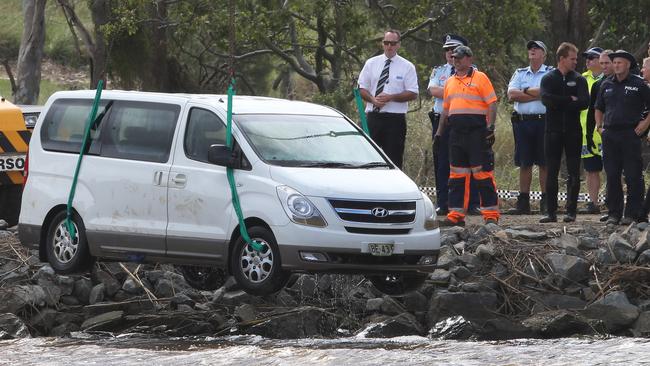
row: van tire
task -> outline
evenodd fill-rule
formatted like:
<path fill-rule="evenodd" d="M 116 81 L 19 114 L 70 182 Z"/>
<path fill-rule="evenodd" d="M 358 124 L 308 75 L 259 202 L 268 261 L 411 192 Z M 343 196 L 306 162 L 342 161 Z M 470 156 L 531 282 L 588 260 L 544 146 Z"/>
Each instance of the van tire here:
<path fill-rule="evenodd" d="M 192 287 L 199 290 L 210 291 L 218 289 L 224 285 L 228 276 L 222 268 L 206 266 L 184 265 L 175 266 L 182 275 L 187 283 Z"/>
<path fill-rule="evenodd" d="M 424 283 L 428 275 L 415 272 L 407 272 L 405 273 L 399 273 L 380 275 L 368 275 L 366 277 L 373 285 L 379 291 L 387 295 L 402 295 L 419 289 Z"/>
<path fill-rule="evenodd" d="M 251 240 L 263 243 L 266 249 L 261 253 L 256 251 L 248 245 L 242 237 L 237 238 L 230 257 L 231 271 L 237 282 L 243 290 L 250 294 L 260 296 L 276 293 L 285 286 L 290 276 L 289 272 L 282 270 L 279 249 L 275 237 L 269 229 L 259 226 L 255 226 L 248 230 Z"/>
<path fill-rule="evenodd" d="M 76 234 L 75 240 L 70 247 L 68 231 L 65 225 L 67 215 L 64 210 L 55 216 L 49 225 L 46 238 L 46 252 L 48 260 L 51 266 L 57 273 L 64 274 L 68 274 L 82 272 L 86 271 L 92 265 L 93 259 L 90 254 L 84 225 L 79 215 L 73 212 L 72 219 L 75 226 Z"/>

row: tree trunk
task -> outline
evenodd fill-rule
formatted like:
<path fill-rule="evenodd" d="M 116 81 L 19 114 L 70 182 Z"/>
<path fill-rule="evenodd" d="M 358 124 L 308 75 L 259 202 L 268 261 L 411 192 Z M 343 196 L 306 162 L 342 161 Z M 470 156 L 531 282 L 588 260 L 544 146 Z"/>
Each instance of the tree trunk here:
<path fill-rule="evenodd" d="M 100 27 L 108 23 L 109 5 L 107 0 L 93 0 L 90 6 L 91 13 L 94 26 L 94 43 L 93 47 L 89 49 L 91 54 L 91 83 L 90 87 L 94 89 L 100 80 L 105 78 L 107 72 L 108 62 L 108 54 L 105 37 Z"/>
<path fill-rule="evenodd" d="M 45 24 L 44 17 L 46 0 L 23 0 L 24 28 L 18 57 L 16 90 L 14 94 L 14 102 L 18 104 L 37 104 L 40 91 L 41 69 L 45 36 Z"/>

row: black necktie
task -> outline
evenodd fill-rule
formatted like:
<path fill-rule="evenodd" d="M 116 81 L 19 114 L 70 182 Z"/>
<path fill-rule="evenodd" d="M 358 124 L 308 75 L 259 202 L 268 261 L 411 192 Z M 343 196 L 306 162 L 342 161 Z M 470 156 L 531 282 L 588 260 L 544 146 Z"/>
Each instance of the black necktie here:
<path fill-rule="evenodd" d="M 387 59 L 380 75 L 375 94 L 375 98 L 376 97 L 383 92 L 384 87 L 387 82 L 389 76 L 389 72 L 390 64 L 392 60 L 391 59 Z M 375 106 L 373 109 L 373 112 L 379 112 L 380 108 Z"/>

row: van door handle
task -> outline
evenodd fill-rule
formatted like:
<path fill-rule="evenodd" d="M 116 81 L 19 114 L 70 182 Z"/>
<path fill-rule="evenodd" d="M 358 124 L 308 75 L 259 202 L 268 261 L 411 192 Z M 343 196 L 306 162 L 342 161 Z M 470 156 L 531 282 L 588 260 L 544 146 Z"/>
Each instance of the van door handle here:
<path fill-rule="evenodd" d="M 177 174 L 170 180 L 178 187 L 184 187 L 187 181 L 187 179 L 186 175 L 182 174 Z"/>
<path fill-rule="evenodd" d="M 158 171 L 154 172 L 154 177 L 153 181 L 154 185 L 159 186 L 161 186 L 162 185 L 163 173 L 162 171 Z"/>

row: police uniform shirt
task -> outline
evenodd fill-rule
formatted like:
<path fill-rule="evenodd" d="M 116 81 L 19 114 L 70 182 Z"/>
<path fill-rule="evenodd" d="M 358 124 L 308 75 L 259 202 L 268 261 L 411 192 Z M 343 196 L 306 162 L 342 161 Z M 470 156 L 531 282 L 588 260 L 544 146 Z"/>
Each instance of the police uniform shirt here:
<path fill-rule="evenodd" d="M 432 71 L 427 89 L 434 87 L 440 87 L 444 88 L 446 82 L 452 74 L 454 69 L 453 65 L 448 63 L 434 68 Z M 434 98 L 434 102 L 433 111 L 440 114 L 443 110 L 443 98 Z"/>
<path fill-rule="evenodd" d="M 549 71 L 553 69 L 552 67 L 542 64 L 537 72 L 533 72 L 530 66 L 517 69 L 511 78 L 508 87 L 508 91 L 513 90 L 519 90 L 523 91 L 524 88 L 540 88 L 542 77 Z M 514 110 L 520 114 L 546 114 L 546 108 L 540 99 L 532 101 L 526 102 L 514 102 Z"/>
<path fill-rule="evenodd" d="M 392 59 L 389 70 L 389 78 L 382 91 L 387 94 L 398 94 L 406 91 L 410 91 L 417 94 L 419 93 L 416 69 L 413 64 L 399 55 L 395 55 Z M 384 53 L 367 60 L 359 76 L 358 84 L 360 88 L 365 89 L 374 96 L 376 90 L 378 81 L 387 59 Z M 389 101 L 380 111 L 380 113 L 398 113 L 405 114 L 408 110 L 408 102 L 401 102 Z M 366 103 L 365 112 L 371 112 L 374 106 L 370 103 Z"/>
<path fill-rule="evenodd" d="M 596 102 L 595 108 L 604 113 L 604 128 L 634 128 L 642 118 L 642 114 L 648 104 L 650 106 L 650 89 L 642 79 L 636 75 L 628 74 L 627 78 L 619 82 L 615 75 L 603 80 Z"/>

